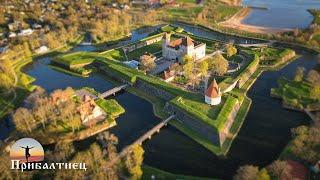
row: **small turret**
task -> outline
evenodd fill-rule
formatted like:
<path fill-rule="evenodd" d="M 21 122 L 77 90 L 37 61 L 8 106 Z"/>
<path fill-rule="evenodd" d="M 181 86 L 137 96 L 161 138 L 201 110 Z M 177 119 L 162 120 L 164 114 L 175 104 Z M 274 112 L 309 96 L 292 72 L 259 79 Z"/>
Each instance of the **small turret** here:
<path fill-rule="evenodd" d="M 207 90 L 206 89 L 205 96 L 205 102 L 208 104 L 212 105 L 216 105 L 220 104 L 221 100 L 221 94 L 222 96 L 220 88 L 217 83 L 215 79 L 213 81 Z"/>
<path fill-rule="evenodd" d="M 166 46 L 170 44 L 170 42 L 171 34 L 169 33 L 165 33 L 163 37 L 163 45 L 165 45 Z"/>

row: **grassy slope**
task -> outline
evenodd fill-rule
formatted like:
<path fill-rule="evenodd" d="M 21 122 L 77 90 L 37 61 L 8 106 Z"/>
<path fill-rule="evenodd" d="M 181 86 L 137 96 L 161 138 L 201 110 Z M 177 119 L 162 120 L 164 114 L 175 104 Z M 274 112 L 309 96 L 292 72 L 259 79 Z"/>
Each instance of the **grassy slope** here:
<path fill-rule="evenodd" d="M 85 52 L 75 52 L 77 53 L 72 53 L 63 55 L 58 57 L 54 59 L 54 62 L 56 62 L 63 65 L 68 67 L 86 65 L 92 63 L 94 59 L 91 57 L 87 55 L 91 53 Z"/>
<path fill-rule="evenodd" d="M 125 110 L 116 100 L 112 99 L 107 100 L 103 99 L 98 99 L 96 102 L 107 114 L 113 116 L 111 117 L 116 117 L 124 113 L 125 111 Z"/>

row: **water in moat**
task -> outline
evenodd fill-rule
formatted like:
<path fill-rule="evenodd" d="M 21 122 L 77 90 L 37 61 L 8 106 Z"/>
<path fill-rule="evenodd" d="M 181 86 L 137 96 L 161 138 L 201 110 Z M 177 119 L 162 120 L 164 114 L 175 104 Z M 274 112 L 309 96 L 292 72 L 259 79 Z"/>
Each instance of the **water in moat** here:
<path fill-rule="evenodd" d="M 253 101 L 250 111 L 240 131 L 238 136 L 234 141 L 227 157 L 219 158 L 171 126 L 167 126 L 149 140 L 142 145 L 145 150 L 144 163 L 170 172 L 188 175 L 222 178 L 225 179 L 231 178 L 239 166 L 245 164 L 251 164 L 263 166 L 271 162 L 276 159 L 283 148 L 290 139 L 290 129 L 308 123 L 308 117 L 303 113 L 286 110 L 281 107 L 281 101 L 270 98 L 270 89 L 277 86 L 276 81 L 282 75 L 290 77 L 295 71 L 296 67 L 302 66 L 308 69 L 312 68 L 316 63 L 315 56 L 308 54 L 303 54 L 300 58 L 290 64 L 280 71 L 274 72 L 264 72 L 257 80 L 247 94 Z M 117 126 L 109 130 L 119 138 L 119 149 L 131 143 L 145 132 L 151 128 L 161 120 L 153 115 L 152 105 L 149 102 L 127 92 L 123 92 L 113 97 L 126 109 L 126 113 L 120 116 L 117 120 Z M 74 77 L 54 70 L 47 66 L 51 57 L 43 57 L 35 60 L 32 64 L 25 67 L 24 71 L 37 79 L 34 84 L 41 86 L 49 92 L 59 88 L 65 88 L 69 86 L 76 88 L 86 86 L 94 88 L 100 92 L 109 89 L 114 86 L 107 78 L 102 75 L 96 73 L 87 78 Z M 220 33 L 212 33 L 198 28 L 185 26 L 186 29 L 197 35 L 220 40 L 225 38 L 232 39 L 232 37 L 224 35 L 222 39 Z M 71 51 L 93 51 L 98 50 L 93 46 L 78 46 Z M 76 145 L 80 149 L 84 149 L 91 143 L 93 138 L 90 138 Z M 8 126 L 10 129 L 10 121 L 5 121 L 1 124 L 3 132 L 8 131 Z M 245 39 L 239 38 L 234 38 L 235 41 L 246 41 Z M 3 139 L 8 135 L 1 133 L 1 139 Z M 138 34 L 143 38 L 145 35 Z"/>

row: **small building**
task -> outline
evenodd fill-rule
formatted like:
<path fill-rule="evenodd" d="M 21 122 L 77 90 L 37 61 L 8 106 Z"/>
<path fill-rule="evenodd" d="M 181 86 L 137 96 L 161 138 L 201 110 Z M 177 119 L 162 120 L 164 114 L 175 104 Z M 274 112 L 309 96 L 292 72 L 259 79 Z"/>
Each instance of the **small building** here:
<path fill-rule="evenodd" d="M 129 61 L 122 62 L 125 64 L 125 65 L 129 67 L 134 69 L 138 69 L 140 62 L 133 60 Z"/>
<path fill-rule="evenodd" d="M 163 78 L 165 82 L 170 82 L 174 80 L 175 76 L 175 72 L 174 71 L 166 70 L 165 70 L 163 74 Z"/>
<path fill-rule="evenodd" d="M 302 164 L 296 161 L 291 160 L 287 160 L 286 162 L 286 166 L 287 166 L 289 170 L 288 174 L 291 178 L 289 179 L 299 180 L 303 180 L 308 179 L 308 169 Z M 287 176 L 284 174 L 280 176 L 280 179 L 282 180 L 287 179 Z"/>
<path fill-rule="evenodd" d="M 162 50 L 162 55 L 165 59 L 170 60 L 175 60 L 181 62 L 183 57 L 187 55 L 191 57 L 196 61 L 201 59 L 205 57 L 206 44 L 201 42 L 195 41 L 188 36 L 182 37 L 182 38 L 171 41 L 171 36 L 169 33 L 165 33 L 163 37 Z"/>
<path fill-rule="evenodd" d="M 34 51 L 38 54 L 42 54 L 48 51 L 50 49 L 46 46 L 42 46 L 40 47 Z"/>
<path fill-rule="evenodd" d="M 94 99 L 93 99 L 89 96 L 88 95 L 84 95 L 82 98 L 82 100 L 81 104 L 77 109 L 80 114 L 80 117 L 83 124 L 86 124 L 93 120 L 99 119 L 103 119 L 106 117 L 106 113 L 95 103 Z"/>
<path fill-rule="evenodd" d="M 13 32 L 10 32 L 8 37 L 11 38 L 13 38 L 17 36 L 17 34 Z"/>
<path fill-rule="evenodd" d="M 210 105 L 217 105 L 221 103 L 221 98 L 222 94 L 220 88 L 217 83 L 215 79 L 213 81 L 207 90 L 206 89 L 205 96 L 205 102 Z"/>
<path fill-rule="evenodd" d="M 27 36 L 32 34 L 33 32 L 33 30 L 29 28 L 30 29 L 25 29 L 20 31 L 20 33 L 18 33 L 18 36 Z"/>
<path fill-rule="evenodd" d="M 171 82 L 176 76 L 176 69 L 175 69 L 178 65 L 179 67 L 178 63 L 173 63 L 175 64 L 171 64 L 168 69 L 163 72 L 163 78 L 165 82 Z"/>
<path fill-rule="evenodd" d="M 32 28 L 35 29 L 41 29 L 42 27 L 42 25 L 35 23 L 33 25 L 32 23 Z"/>

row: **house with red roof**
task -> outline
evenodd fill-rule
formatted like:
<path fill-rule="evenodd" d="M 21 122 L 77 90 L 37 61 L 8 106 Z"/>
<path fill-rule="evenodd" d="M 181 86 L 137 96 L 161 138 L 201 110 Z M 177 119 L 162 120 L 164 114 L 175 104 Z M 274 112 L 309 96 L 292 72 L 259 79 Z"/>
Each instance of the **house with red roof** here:
<path fill-rule="evenodd" d="M 201 59 L 205 57 L 206 44 L 201 42 L 196 41 L 191 38 L 187 36 L 171 41 L 171 34 L 167 33 L 165 33 L 163 37 L 162 50 L 162 56 L 167 60 L 173 60 L 181 62 L 182 58 L 186 55 L 190 56 L 191 57 L 196 61 Z"/>

